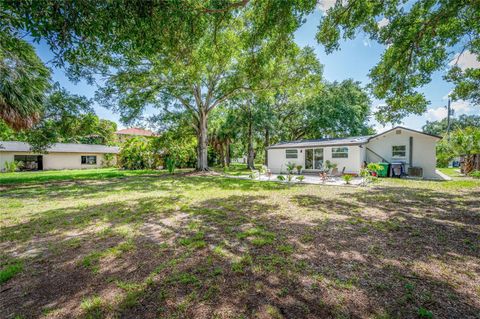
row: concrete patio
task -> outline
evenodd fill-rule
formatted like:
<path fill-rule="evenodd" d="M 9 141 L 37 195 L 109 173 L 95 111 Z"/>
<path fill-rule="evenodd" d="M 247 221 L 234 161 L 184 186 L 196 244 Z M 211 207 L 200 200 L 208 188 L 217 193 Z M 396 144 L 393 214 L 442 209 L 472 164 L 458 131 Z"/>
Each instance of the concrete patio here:
<path fill-rule="evenodd" d="M 305 184 L 333 185 L 337 186 L 342 185 L 347 185 L 342 177 L 329 177 L 324 181 L 317 175 L 310 174 L 304 175 L 304 179 L 300 182 L 297 178 L 299 175 L 294 174 L 292 179 L 290 182 L 284 181 L 280 181 L 278 178 L 279 175 L 283 175 L 286 179 L 287 175 L 285 174 L 271 174 L 270 178 L 265 175 L 261 175 L 254 180 L 263 181 L 270 181 L 286 183 Z M 349 185 L 355 186 L 359 186 L 362 182 L 362 178 L 358 177 L 353 177 Z M 230 175 L 225 175 L 228 177 L 233 178 L 248 179 L 252 179 L 246 175 L 234 176 Z"/>

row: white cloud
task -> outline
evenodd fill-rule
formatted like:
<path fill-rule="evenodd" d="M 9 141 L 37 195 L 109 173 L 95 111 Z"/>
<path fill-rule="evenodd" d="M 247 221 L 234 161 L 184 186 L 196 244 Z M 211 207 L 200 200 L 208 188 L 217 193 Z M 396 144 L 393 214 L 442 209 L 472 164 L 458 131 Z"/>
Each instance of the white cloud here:
<path fill-rule="evenodd" d="M 459 101 L 455 101 L 451 102 L 451 106 L 455 111 L 457 113 L 462 114 L 469 113 L 471 110 L 471 105 L 469 102 L 462 100 L 457 100 Z"/>
<path fill-rule="evenodd" d="M 447 117 L 447 111 L 446 107 L 442 106 L 441 107 L 433 108 L 427 110 L 426 115 L 427 120 L 432 121 L 437 121 Z M 472 109 L 471 110 L 471 105 L 469 102 L 462 100 L 457 100 L 459 101 L 455 101 L 451 102 L 451 108 L 455 110 L 455 112 L 454 116 L 465 114 L 469 113 Z"/>
<path fill-rule="evenodd" d="M 367 38 L 365 37 L 363 40 L 363 45 L 366 47 L 371 47 L 371 41 Z"/>
<path fill-rule="evenodd" d="M 379 21 L 377 23 L 378 27 L 382 28 L 383 27 L 388 25 L 390 21 L 386 18 L 385 17 L 383 18 Z"/>
<path fill-rule="evenodd" d="M 326 11 L 335 5 L 336 1 L 337 0 L 320 0 L 318 3 L 320 10 L 325 12 Z"/>
<path fill-rule="evenodd" d="M 435 108 L 429 109 L 427 110 L 426 115 L 427 120 L 432 121 L 437 121 L 442 119 L 446 117 L 447 115 L 447 109 L 444 107 L 437 107 L 439 108 Z"/>
<path fill-rule="evenodd" d="M 460 56 L 460 53 L 457 53 L 454 57 L 449 63 L 450 66 L 458 65 L 462 70 L 464 70 L 468 68 L 476 68 L 474 69 L 480 68 L 480 62 L 477 55 L 473 53 L 468 50 L 465 50 Z"/>

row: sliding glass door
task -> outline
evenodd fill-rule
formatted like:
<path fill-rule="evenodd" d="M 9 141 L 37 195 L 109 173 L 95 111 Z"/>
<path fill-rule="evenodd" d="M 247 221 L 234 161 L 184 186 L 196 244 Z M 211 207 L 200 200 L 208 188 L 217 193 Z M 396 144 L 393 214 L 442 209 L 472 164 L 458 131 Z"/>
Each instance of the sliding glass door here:
<path fill-rule="evenodd" d="M 306 149 L 305 152 L 305 169 L 322 169 L 323 165 L 323 148 L 318 148 L 316 149 Z"/>

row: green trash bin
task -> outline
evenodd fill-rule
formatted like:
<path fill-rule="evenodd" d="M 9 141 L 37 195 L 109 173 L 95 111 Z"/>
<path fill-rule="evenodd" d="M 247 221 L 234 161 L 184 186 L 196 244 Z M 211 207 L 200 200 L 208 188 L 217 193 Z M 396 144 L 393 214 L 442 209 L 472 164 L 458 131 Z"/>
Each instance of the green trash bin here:
<path fill-rule="evenodd" d="M 382 169 L 377 172 L 378 176 L 381 177 L 387 177 L 388 175 L 388 171 L 389 163 L 381 162 L 379 163 L 378 163 Z"/>

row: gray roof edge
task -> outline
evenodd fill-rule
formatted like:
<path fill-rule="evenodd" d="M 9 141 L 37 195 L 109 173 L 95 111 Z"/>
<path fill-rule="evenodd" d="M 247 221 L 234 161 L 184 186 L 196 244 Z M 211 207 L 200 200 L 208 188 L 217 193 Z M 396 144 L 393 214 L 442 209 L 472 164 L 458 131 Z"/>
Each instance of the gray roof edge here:
<path fill-rule="evenodd" d="M 86 144 L 64 143 L 56 143 L 46 149 L 46 152 L 51 153 L 112 153 L 116 154 L 119 153 L 119 147 L 115 146 L 111 146 L 95 144 Z M 0 141 L 0 151 L 11 152 L 31 152 L 31 145 L 25 142 L 13 141 Z M 3 146 L 5 143 L 7 147 Z"/>
<path fill-rule="evenodd" d="M 266 148 L 267 150 L 270 149 L 275 149 L 296 148 L 307 148 L 319 146 L 325 147 L 334 146 L 353 146 L 362 145 L 368 143 L 368 139 L 367 141 L 360 142 L 332 143 L 324 143 L 318 142 L 317 146 L 313 141 L 311 145 L 298 145 L 302 143 L 300 143 L 288 145 L 289 144 L 277 145 L 273 145 Z"/>

